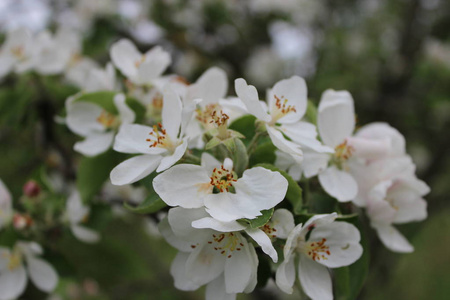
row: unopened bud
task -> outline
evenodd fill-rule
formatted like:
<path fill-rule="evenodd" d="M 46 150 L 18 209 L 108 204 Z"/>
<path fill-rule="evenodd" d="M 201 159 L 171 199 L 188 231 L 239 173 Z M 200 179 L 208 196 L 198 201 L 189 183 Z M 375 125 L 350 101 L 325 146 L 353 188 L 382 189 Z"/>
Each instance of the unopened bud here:
<path fill-rule="evenodd" d="M 35 181 L 33 180 L 29 180 L 23 187 L 23 193 L 28 197 L 32 198 L 36 197 L 40 194 L 41 190 L 41 188 L 39 184 Z"/>
<path fill-rule="evenodd" d="M 16 213 L 13 218 L 13 225 L 17 230 L 21 230 L 29 227 L 32 225 L 33 221 L 29 215 L 24 215 L 17 213 Z"/>

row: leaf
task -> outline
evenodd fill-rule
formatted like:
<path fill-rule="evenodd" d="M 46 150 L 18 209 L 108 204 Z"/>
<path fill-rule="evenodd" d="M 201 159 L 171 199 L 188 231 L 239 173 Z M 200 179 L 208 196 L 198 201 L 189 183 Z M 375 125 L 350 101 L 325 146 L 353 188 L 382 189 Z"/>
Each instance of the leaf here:
<path fill-rule="evenodd" d="M 112 91 L 98 91 L 100 92 L 85 93 L 80 96 L 75 100 L 73 100 L 77 102 L 80 101 L 89 102 L 98 105 L 104 109 L 109 113 L 117 115 L 118 111 L 114 103 L 113 99 L 114 97 L 117 93 Z"/>
<path fill-rule="evenodd" d="M 272 208 L 270 209 L 261 211 L 262 215 L 254 219 L 241 219 L 241 221 L 246 223 L 252 228 L 258 228 L 265 225 L 269 221 L 273 214 L 274 210 L 274 208 Z"/>
<path fill-rule="evenodd" d="M 276 148 L 273 144 L 273 143 L 269 141 L 258 146 L 255 150 L 250 157 L 250 161 L 249 166 L 253 166 L 257 164 L 266 163 L 274 164 L 276 157 L 275 152 Z"/>
<path fill-rule="evenodd" d="M 136 116 L 134 124 L 135 123 L 142 123 L 144 120 L 146 112 L 146 109 L 143 104 L 136 99 L 135 98 L 127 97 L 126 100 L 126 104 L 129 108 L 133 110 Z"/>
<path fill-rule="evenodd" d="M 308 99 L 307 106 L 307 107 L 305 115 L 306 119 L 313 124 L 317 124 L 317 108 L 313 101 L 309 100 Z"/>
<path fill-rule="evenodd" d="M 235 152 L 233 153 L 234 171 L 238 174 L 239 178 L 242 175 L 246 168 L 247 168 L 249 159 L 247 154 L 247 150 L 243 142 L 239 138 L 235 138 L 234 140 L 235 144 Z"/>
<path fill-rule="evenodd" d="M 247 143 L 251 140 L 249 139 L 254 136 L 256 131 L 255 126 L 255 122 L 256 118 L 252 115 L 246 115 L 242 117 L 235 120 L 229 125 L 229 129 L 235 130 L 236 131 L 242 134 L 246 137 L 246 141 Z"/>
<path fill-rule="evenodd" d="M 124 157 L 124 155 L 110 149 L 105 153 L 92 157 L 83 157 L 80 162 L 77 175 L 76 185 L 79 192 L 84 203 L 90 202 L 93 196 L 97 194 L 106 180 L 109 180 L 109 175 L 112 169 L 122 161 Z"/>
<path fill-rule="evenodd" d="M 141 214 L 145 214 L 154 213 L 158 211 L 167 206 L 167 204 L 161 200 L 159 196 L 155 193 L 151 193 L 142 203 L 135 207 L 132 206 L 127 203 L 124 203 L 124 207 L 130 211 L 136 213 Z"/>
<path fill-rule="evenodd" d="M 286 195 L 286 197 L 290 202 L 293 207 L 293 212 L 298 215 L 298 214 L 302 213 L 302 190 L 300 186 L 298 184 L 287 172 L 283 171 L 276 167 L 270 164 L 265 163 L 255 165 L 256 168 L 258 166 L 263 167 L 270 170 L 279 172 L 279 173 L 287 179 L 288 183 L 288 189 Z"/>

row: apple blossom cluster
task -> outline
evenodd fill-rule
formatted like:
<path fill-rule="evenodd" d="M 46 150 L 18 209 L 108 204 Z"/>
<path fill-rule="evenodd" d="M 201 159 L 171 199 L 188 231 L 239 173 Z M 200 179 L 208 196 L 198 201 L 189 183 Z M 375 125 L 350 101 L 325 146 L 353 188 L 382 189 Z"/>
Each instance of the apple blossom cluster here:
<path fill-rule="evenodd" d="M 305 294 L 314 300 L 333 299 L 332 269 L 350 266 L 362 257 L 363 252 L 358 215 L 364 213 L 381 241 L 388 249 L 397 252 L 412 252 L 413 247 L 394 225 L 423 220 L 427 216 L 425 196 L 429 191 L 429 187 L 415 176 L 415 166 L 405 149 L 405 138 L 395 129 L 385 123 L 373 123 L 357 128 L 353 98 L 348 91 L 325 90 L 317 107 L 308 98 L 306 81 L 297 75 L 278 81 L 267 91 L 264 102 L 255 87 L 242 78 L 234 80 L 234 95 L 229 96 L 228 78 L 224 70 L 214 67 L 207 70 L 193 83 L 175 74 L 164 75 L 171 63 L 171 54 L 157 46 L 142 54 L 130 40 L 121 39 L 110 47 L 110 61 L 104 69 L 84 66 L 82 76 L 76 75 L 81 91 L 67 99 L 65 123 L 71 131 L 83 139 L 74 144 L 74 150 L 90 158 L 114 151 L 120 154 L 122 161 L 113 167 L 110 173 L 110 183 L 120 187 L 145 186 L 149 197 L 132 208 L 145 214 L 167 212 L 157 227 L 165 240 L 178 251 L 170 270 L 176 288 L 187 292 L 206 285 L 206 299 L 236 299 L 237 293 L 251 293 L 258 284 L 260 260 L 270 261 L 270 276 L 282 292 L 292 293 L 297 277 Z M 10 34 L 0 50 L 1 76 L 11 72 L 21 73 L 32 69 L 42 75 L 66 72 L 67 78 L 80 63 L 80 44 L 74 35 L 59 30 L 55 35 L 43 33 L 33 37 L 26 31 L 20 30 Z M 0 299 L 17 298 L 25 290 L 27 275 L 40 290 L 51 292 L 55 287 L 59 278 L 53 267 L 39 257 L 44 251 L 35 241 L 18 241 L 9 248 L 0 248 Z M 91 210 L 80 192 L 74 189 L 61 206 L 64 222 L 76 238 L 85 242 L 97 242 L 100 237 L 99 233 L 82 225 Z M 0 181 L 0 230 L 11 224 L 16 228 L 33 228 L 35 220 L 13 210 L 11 195 Z M 314 193 L 335 201 L 332 207 L 320 212 L 314 208 L 323 201 L 309 190 L 309 183 L 316 183 Z M 40 202 L 33 200 L 37 210 Z"/>

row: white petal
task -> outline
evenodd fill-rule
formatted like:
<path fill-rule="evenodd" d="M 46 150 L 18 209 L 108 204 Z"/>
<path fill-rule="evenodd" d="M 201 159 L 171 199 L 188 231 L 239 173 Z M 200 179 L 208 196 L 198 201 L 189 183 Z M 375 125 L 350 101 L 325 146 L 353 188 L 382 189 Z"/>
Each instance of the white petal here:
<path fill-rule="evenodd" d="M 135 114 L 133 110 L 126 105 L 126 99 L 124 94 L 116 94 L 113 100 L 115 105 L 118 110 L 122 124 L 129 124 L 134 122 L 135 118 Z"/>
<path fill-rule="evenodd" d="M 396 252 L 405 253 L 409 253 L 414 251 L 414 248 L 400 232 L 394 227 L 389 225 L 383 226 L 376 226 L 375 228 L 377 232 L 380 239 L 385 246 L 392 251 Z"/>
<path fill-rule="evenodd" d="M 248 235 L 254 240 L 256 241 L 263 251 L 265 253 L 270 256 L 275 264 L 278 260 L 278 256 L 276 251 L 270 239 L 266 233 L 258 228 L 252 229 L 248 228 L 250 229 L 245 230 Z"/>
<path fill-rule="evenodd" d="M 253 246 L 246 241 L 248 240 L 240 238 L 241 247 L 241 251 L 233 251 L 232 256 L 227 258 L 225 264 L 225 268 L 224 272 L 226 293 L 240 293 L 244 291 L 249 283 L 252 277 L 252 273 L 256 272 L 257 264 L 254 264 L 254 259 L 250 257 L 257 254 L 251 252 L 249 248 Z"/>
<path fill-rule="evenodd" d="M 156 171 L 161 172 L 169 168 L 182 158 L 186 151 L 188 144 L 188 140 L 186 137 L 179 146 L 177 146 L 173 154 L 163 157 Z"/>
<path fill-rule="evenodd" d="M 390 142 L 391 149 L 390 150 L 391 155 L 401 155 L 405 154 L 405 140 L 402 134 L 396 129 L 385 123 L 379 122 L 371 123 L 366 125 L 359 129 L 355 136 L 368 139 L 384 139 L 389 138 Z"/>
<path fill-rule="evenodd" d="M 3 247 L 0 246 L 0 273 L 1 275 L 4 271 L 8 269 L 9 263 L 9 257 L 11 252 L 9 248 Z"/>
<path fill-rule="evenodd" d="M 380 139 L 377 140 L 357 137 L 348 137 L 346 140 L 348 146 L 351 146 L 354 150 L 353 156 L 355 157 L 367 159 L 378 159 L 388 155 L 391 147 L 391 144 L 388 138 Z"/>
<path fill-rule="evenodd" d="M 188 99 L 203 99 L 202 103 L 205 104 L 217 103 L 220 99 L 225 97 L 228 89 L 228 81 L 226 73 L 221 69 L 216 67 L 212 67 L 205 71 L 198 79 L 195 84 L 188 87 Z"/>
<path fill-rule="evenodd" d="M 333 299 L 331 278 L 327 268 L 319 264 L 304 256 L 303 255 L 300 259 L 298 274 L 301 284 L 304 291 L 308 296 L 314 300 L 331 300 Z"/>
<path fill-rule="evenodd" d="M 353 177 L 348 173 L 344 171 L 340 170 L 335 166 L 331 166 L 319 174 L 318 178 L 321 185 L 327 193 L 337 199 L 338 201 L 343 202 L 349 201 L 356 197 L 357 193 L 357 184 Z"/>
<path fill-rule="evenodd" d="M 306 178 L 310 178 L 317 175 L 326 169 L 328 165 L 330 159 L 330 155 L 326 153 L 318 153 L 304 148 L 303 155 L 303 160 L 301 165 L 304 174 Z"/>
<path fill-rule="evenodd" d="M 177 207 L 169 210 L 168 216 L 168 220 L 172 230 L 176 237 L 190 241 L 192 245 L 193 244 L 198 243 L 204 243 L 208 238 L 212 237 L 214 231 L 209 229 L 198 229 L 191 226 L 192 222 L 209 216 L 203 208 L 195 209 L 188 209 Z"/>
<path fill-rule="evenodd" d="M 291 112 L 287 114 L 283 117 L 278 120 L 279 123 L 293 123 L 297 122 L 302 118 L 305 113 L 307 104 L 307 89 L 306 84 L 303 78 L 296 76 L 290 77 L 292 78 L 282 80 L 276 83 L 270 93 L 269 105 L 269 109 L 273 112 L 273 108 L 276 100 L 275 97 L 276 96 L 282 101 L 287 100 L 286 105 L 291 105 L 295 108 L 296 112 Z"/>
<path fill-rule="evenodd" d="M 190 254 L 188 259 L 186 263 L 186 272 L 189 274 L 192 281 L 199 285 L 205 284 L 213 280 L 219 276 L 224 270 L 226 257 L 219 252 L 213 249 L 214 248 L 207 244 L 198 247 L 192 252 Z"/>
<path fill-rule="evenodd" d="M 201 166 L 206 170 L 207 174 L 212 174 L 214 168 L 217 168 L 221 166 L 221 164 L 215 157 L 210 154 L 206 152 L 203 152 L 201 158 Z"/>
<path fill-rule="evenodd" d="M 1 179 L 0 180 L 0 229 L 2 228 L 4 224 L 9 221 L 10 217 L 12 217 L 12 200 L 11 195 L 9 191 Z"/>
<path fill-rule="evenodd" d="M 293 141 L 297 143 L 303 147 L 307 147 L 315 151 L 321 153 L 334 153 L 334 149 L 328 146 L 322 145 L 322 143 L 317 140 L 317 136 L 316 129 L 314 125 L 306 122 L 298 122 L 291 124 L 283 124 L 278 128 Z"/>
<path fill-rule="evenodd" d="M 170 87 L 166 87 L 163 93 L 163 97 L 162 120 L 162 124 L 166 131 L 169 136 L 173 141 L 178 139 L 178 134 L 180 129 L 182 114 L 182 105 L 180 97 Z"/>
<path fill-rule="evenodd" d="M 234 293 L 230 294 L 225 291 L 225 280 L 223 275 L 221 275 L 209 283 L 206 287 L 206 292 L 205 299 L 208 300 L 235 300 L 236 298 L 236 294 Z"/>
<path fill-rule="evenodd" d="M 222 222 L 210 217 L 206 217 L 192 222 L 192 227 L 202 229 L 207 228 L 222 232 L 231 232 L 244 230 L 246 227 L 236 221 L 228 222 Z"/>
<path fill-rule="evenodd" d="M 185 239 L 176 236 L 171 227 L 168 220 L 168 217 L 165 217 L 158 225 L 158 227 L 159 231 L 166 241 L 173 247 L 183 252 L 190 252 L 194 249 L 191 247 L 192 243 L 191 242 Z"/>
<path fill-rule="evenodd" d="M 95 231 L 79 225 L 72 225 L 71 228 L 72 232 L 77 239 L 86 243 L 95 243 L 99 241 L 100 237 L 99 233 Z"/>
<path fill-rule="evenodd" d="M 116 151 L 126 153 L 134 153 L 157 154 L 161 154 L 167 152 L 166 148 L 154 147 L 150 147 L 150 143 L 146 140 L 151 137 L 150 133 L 154 131 L 152 127 L 136 124 L 125 124 L 120 127 L 120 130 L 116 136 L 113 148 Z"/>
<path fill-rule="evenodd" d="M 25 268 L 21 266 L 11 271 L 7 271 L 0 273 L 0 300 L 9 300 L 18 298 L 25 290 L 27 279 Z"/>
<path fill-rule="evenodd" d="M 344 139 L 352 135 L 355 125 L 354 105 L 352 97 L 347 91 L 338 91 L 328 90 L 323 93 L 318 110 L 318 129 L 323 142 L 327 145 L 334 148 L 345 141 Z"/>
<path fill-rule="evenodd" d="M 277 231 L 274 233 L 276 236 L 276 238 L 286 239 L 291 231 L 294 229 L 295 225 L 294 218 L 292 214 L 289 210 L 285 209 L 276 209 L 269 223 L 271 227 L 272 227 Z"/>
<path fill-rule="evenodd" d="M 76 223 L 80 222 L 88 215 L 90 210 L 88 206 L 84 206 L 82 202 L 81 197 L 78 191 L 79 190 L 73 190 L 70 195 L 66 203 L 66 211 L 68 218 L 71 223 Z"/>
<path fill-rule="evenodd" d="M 247 82 L 243 78 L 239 78 L 235 80 L 235 87 L 236 93 L 241 100 L 243 101 L 247 108 L 248 112 L 264 122 L 268 122 L 271 120 L 271 116 L 267 114 L 267 112 L 264 108 L 262 104 L 260 103 L 259 98 L 257 91 L 255 87 L 251 85 L 247 85 Z"/>
<path fill-rule="evenodd" d="M 383 199 L 372 199 L 366 204 L 367 209 L 366 212 L 370 219 L 372 225 L 386 225 L 391 224 L 394 220 L 395 216 L 397 212 L 395 208 L 391 206 L 389 202 L 388 202 Z"/>
<path fill-rule="evenodd" d="M 174 279 L 174 284 L 176 288 L 185 291 L 192 291 L 197 289 L 202 286 L 192 281 L 190 277 L 190 274 L 186 272 L 186 263 L 190 253 L 179 252 L 176 256 L 171 265 L 170 272 Z"/>
<path fill-rule="evenodd" d="M 153 186 L 156 192 L 164 202 L 171 206 L 180 206 L 186 208 L 198 208 L 203 206 L 205 196 L 212 193 L 213 186 L 210 183 L 210 178 L 204 169 L 200 166 L 188 164 L 181 164 L 171 168 L 163 173 L 155 177 L 153 181 Z"/>
<path fill-rule="evenodd" d="M 111 59 L 115 66 L 126 76 L 130 79 L 137 76 L 137 69 L 135 63 L 141 59 L 142 55 L 137 49 L 135 45 L 130 41 L 126 39 L 121 39 L 121 40 L 113 44 L 110 49 L 110 53 Z"/>
<path fill-rule="evenodd" d="M 72 102 L 66 105 L 67 112 L 66 123 L 70 130 L 81 136 L 85 136 L 93 132 L 100 132 L 104 131 L 104 126 L 97 121 L 98 116 L 99 117 L 103 110 L 100 106 L 87 102 L 78 101 Z"/>
<path fill-rule="evenodd" d="M 304 228 L 304 232 L 301 232 L 306 235 L 308 228 L 308 227 L 312 226 L 315 227 L 320 226 L 324 226 L 333 223 L 337 217 L 337 213 L 333 212 L 335 213 L 327 214 L 323 214 L 315 215 L 309 219 L 308 220 L 303 226 Z"/>
<path fill-rule="evenodd" d="M 117 185 L 121 185 L 130 184 L 135 182 L 147 176 L 155 170 L 161 161 L 161 157 L 156 155 L 147 155 L 143 155 L 135 156 L 123 162 L 114 168 L 111 172 L 110 177 L 112 184 Z"/>
<path fill-rule="evenodd" d="M 139 82 L 144 83 L 149 83 L 161 75 L 171 63 L 171 58 L 169 53 L 163 50 L 160 46 L 156 46 L 149 51 L 145 54 L 145 61 L 139 65 L 138 70 Z"/>
<path fill-rule="evenodd" d="M 267 131 L 271 140 L 275 147 L 284 152 L 289 154 L 293 157 L 296 162 L 301 163 L 303 160 L 303 153 L 300 145 L 297 144 L 293 142 L 289 141 L 283 136 L 281 132 L 270 126 L 266 126 Z"/>
<path fill-rule="evenodd" d="M 207 195 L 205 199 L 204 204 L 208 213 L 214 218 L 220 221 L 225 222 L 229 222 L 237 220 L 242 218 L 246 218 L 246 213 L 240 210 L 239 206 L 240 198 L 235 194 L 224 192 L 223 193 L 213 194 Z"/>
<path fill-rule="evenodd" d="M 104 152 L 110 148 L 113 142 L 114 136 L 114 132 L 107 132 L 103 133 L 94 133 L 86 136 L 85 140 L 75 143 L 74 150 L 84 155 L 89 157 L 98 155 Z"/>
<path fill-rule="evenodd" d="M 394 223 L 404 223 L 416 221 L 421 221 L 427 218 L 427 203 L 422 197 L 418 196 L 413 193 L 402 193 L 402 195 L 390 193 L 390 195 L 393 199 L 394 204 L 398 209 L 394 219 Z"/>
<path fill-rule="evenodd" d="M 279 288 L 284 292 L 290 294 L 292 294 L 293 290 L 293 286 L 295 281 L 296 274 L 295 273 L 295 264 L 294 259 L 289 259 L 291 260 L 286 260 L 282 263 L 281 263 L 277 269 L 276 274 L 276 283 Z"/>
<path fill-rule="evenodd" d="M 31 281 L 41 290 L 46 292 L 50 292 L 54 290 L 58 282 L 59 277 L 54 268 L 50 264 L 45 261 L 41 259 L 32 257 L 28 257 L 27 262 L 27 266 Z"/>

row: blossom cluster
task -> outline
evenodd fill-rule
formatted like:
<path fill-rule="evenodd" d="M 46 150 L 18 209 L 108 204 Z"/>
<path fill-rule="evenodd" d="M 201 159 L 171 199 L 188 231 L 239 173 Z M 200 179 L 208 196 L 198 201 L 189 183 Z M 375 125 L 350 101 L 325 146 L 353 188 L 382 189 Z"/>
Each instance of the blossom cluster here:
<path fill-rule="evenodd" d="M 405 149 L 405 140 L 397 130 L 384 123 L 372 123 L 356 129 L 354 101 L 349 91 L 324 90 L 317 108 L 308 98 L 306 81 L 297 75 L 276 82 L 262 101 L 257 89 L 242 78 L 234 80 L 234 96 L 228 96 L 229 89 L 226 71 L 216 67 L 209 68 L 192 84 L 176 74 L 163 75 L 171 63 L 171 54 L 158 45 L 142 54 L 130 40 L 121 39 L 110 47 L 111 62 L 103 69 L 91 66 L 88 61 L 81 67 L 80 45 L 75 35 L 59 32 L 53 36 L 47 33 L 33 37 L 27 31 L 19 30 L 9 35 L 0 53 L 3 68 L 0 75 L 13 71 L 18 73 L 33 70 L 42 75 L 66 72 L 67 78 L 76 78 L 81 91 L 67 99 L 65 123 L 70 130 L 84 139 L 74 144 L 74 150 L 90 158 L 112 150 L 129 156 L 110 171 L 110 182 L 117 186 L 142 185 L 144 180 L 151 180 L 149 193 L 164 204 L 167 215 L 157 226 L 165 240 L 178 251 L 170 270 L 177 288 L 188 291 L 206 285 L 206 299 L 235 299 L 238 293 L 251 293 L 257 285 L 259 260 L 270 259 L 276 284 L 282 292 L 291 293 L 297 276 L 305 293 L 312 299 L 333 299 L 332 280 L 328 269 L 350 266 L 361 257 L 363 250 L 359 229 L 349 221 L 340 209 L 319 214 L 303 202 L 300 187 L 316 179 L 325 194 L 341 203 L 353 203 L 352 212 L 365 212 L 382 243 L 393 252 L 411 252 L 414 248 L 393 225 L 425 219 L 427 215 L 424 197 L 429 191 L 429 187 L 415 176 L 415 166 Z M 36 287 L 48 292 L 54 289 L 58 277 L 54 268 L 37 256 L 43 253 L 41 247 L 32 241 L 19 241 L 11 249 L 0 248 L 0 285 L 9 288 L 0 290 L 0 299 L 16 298 L 25 290 L 27 272 Z M 85 242 L 96 242 L 99 234 L 81 225 L 90 209 L 83 204 L 78 191 L 74 191 L 66 200 L 67 223 L 74 235 Z M 6 188 L 0 184 L 0 230 L 12 221 L 16 227 L 11 197 Z M 75 68 L 83 72 L 72 75 Z"/>

